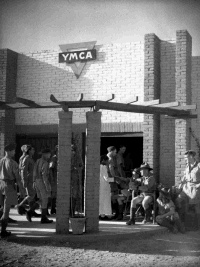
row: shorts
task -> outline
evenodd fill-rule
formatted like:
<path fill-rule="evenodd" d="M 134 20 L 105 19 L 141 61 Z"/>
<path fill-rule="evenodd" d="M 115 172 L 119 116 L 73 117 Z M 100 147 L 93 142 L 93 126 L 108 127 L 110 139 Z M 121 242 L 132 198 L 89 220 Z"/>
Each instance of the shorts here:
<path fill-rule="evenodd" d="M 15 182 L 11 180 L 0 180 L 0 194 L 4 196 L 4 208 L 8 208 L 12 206 L 13 205 L 17 205 L 18 203 L 17 196 L 17 192 L 15 184 Z"/>

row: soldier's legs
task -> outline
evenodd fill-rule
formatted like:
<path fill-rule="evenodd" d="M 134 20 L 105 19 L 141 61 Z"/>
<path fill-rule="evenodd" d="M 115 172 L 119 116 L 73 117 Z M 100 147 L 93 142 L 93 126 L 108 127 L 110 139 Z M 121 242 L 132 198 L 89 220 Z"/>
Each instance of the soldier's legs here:
<path fill-rule="evenodd" d="M 145 196 L 142 202 L 142 205 L 144 209 L 145 215 L 145 219 L 144 217 L 143 223 L 150 222 L 150 218 L 152 213 L 152 211 L 150 207 L 151 204 L 153 200 L 153 197 L 151 196 Z"/>
<path fill-rule="evenodd" d="M 10 235 L 12 233 L 7 231 L 6 230 L 8 224 L 9 214 L 11 206 L 16 204 L 17 202 L 17 193 L 15 189 L 15 185 L 14 182 L 10 182 L 9 180 L 9 183 L 2 181 L 0 181 L 0 189 L 1 195 L 4 195 L 3 212 L 1 219 L 1 237 L 4 238 Z"/>
<path fill-rule="evenodd" d="M 47 206 L 48 202 L 49 194 L 46 190 L 46 188 L 42 180 L 38 179 L 37 181 L 36 179 L 36 189 L 38 197 L 41 201 L 41 206 L 42 212 L 41 223 L 52 223 L 53 221 L 54 220 L 49 220 L 47 217 Z"/>
<path fill-rule="evenodd" d="M 183 223 L 185 222 L 185 216 L 187 212 L 188 208 L 188 198 L 186 194 L 182 191 L 178 196 L 175 201 L 175 205 L 180 218 Z"/>

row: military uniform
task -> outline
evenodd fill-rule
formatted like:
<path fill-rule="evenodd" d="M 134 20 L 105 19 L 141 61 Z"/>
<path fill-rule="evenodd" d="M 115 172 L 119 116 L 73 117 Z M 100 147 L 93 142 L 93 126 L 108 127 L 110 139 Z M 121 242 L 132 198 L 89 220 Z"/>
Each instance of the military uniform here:
<path fill-rule="evenodd" d="M 16 182 L 19 182 L 20 178 L 19 177 L 19 173 L 18 164 L 13 160 L 9 154 L 9 152 L 11 152 L 15 150 L 15 145 L 13 144 L 12 144 L 5 146 L 6 156 L 0 160 L 0 199 L 4 201 L 1 203 L 3 207 L 3 214 L 1 218 L 1 237 L 6 237 L 10 235 L 11 233 L 6 231 L 7 226 L 8 222 L 9 214 L 11 206 L 17 204 L 17 197 Z"/>
<path fill-rule="evenodd" d="M 23 215 L 25 211 L 26 213 L 27 220 L 30 222 L 33 220 L 30 219 L 34 216 L 35 217 L 41 217 L 41 215 L 36 213 L 35 210 L 37 206 L 37 204 L 35 200 L 36 191 L 35 190 L 33 187 L 33 177 L 34 161 L 30 155 L 26 154 L 25 154 L 21 160 L 20 163 L 20 175 L 22 183 L 26 191 L 26 195 L 28 195 L 21 201 L 19 205 L 17 205 L 18 214 Z M 25 201 L 29 203 L 29 210 L 26 212 L 24 209 L 23 205 L 24 205 Z M 27 144 L 26 153 L 28 153 L 28 151 L 32 149 L 30 145 L 29 147 Z"/>
<path fill-rule="evenodd" d="M 51 195 L 51 186 L 49 180 L 49 165 L 48 161 L 44 158 L 42 157 L 36 161 L 33 172 L 33 182 L 34 182 L 38 198 L 39 198 L 41 202 L 42 214 L 41 223 L 46 223 L 53 222 L 52 220 L 48 220 L 47 215 L 47 209 L 48 199 Z M 47 149 L 46 149 L 41 153 L 46 154 L 44 153 L 49 153 L 51 152 Z"/>
<path fill-rule="evenodd" d="M 57 163 L 58 161 L 56 153 L 51 159 L 50 162 L 49 166 L 50 170 L 50 176 L 51 192 L 51 214 L 55 214 L 56 212 L 56 206 L 57 190 Z"/>

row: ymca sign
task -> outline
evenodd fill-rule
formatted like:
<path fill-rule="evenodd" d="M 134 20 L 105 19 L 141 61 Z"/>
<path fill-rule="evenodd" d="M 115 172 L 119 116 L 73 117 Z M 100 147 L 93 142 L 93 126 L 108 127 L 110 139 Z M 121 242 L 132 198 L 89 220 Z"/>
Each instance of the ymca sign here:
<path fill-rule="evenodd" d="M 59 63 L 68 63 L 66 64 L 74 63 L 79 61 L 81 62 L 85 62 L 93 60 L 97 59 L 96 58 L 96 49 L 92 49 L 92 50 L 72 51 L 59 53 Z"/>

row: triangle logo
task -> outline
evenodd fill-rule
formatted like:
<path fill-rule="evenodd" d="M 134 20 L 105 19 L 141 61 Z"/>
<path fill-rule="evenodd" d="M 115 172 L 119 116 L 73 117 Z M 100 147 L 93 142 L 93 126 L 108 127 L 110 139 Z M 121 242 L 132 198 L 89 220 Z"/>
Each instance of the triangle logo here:
<path fill-rule="evenodd" d="M 78 80 L 87 62 L 88 61 L 95 60 L 96 58 L 96 51 L 94 48 L 97 41 L 92 41 L 90 42 L 75 43 L 69 44 L 59 45 L 60 49 L 63 53 L 59 53 L 59 63 L 64 63 L 64 62 L 69 66 L 70 66 Z"/>

